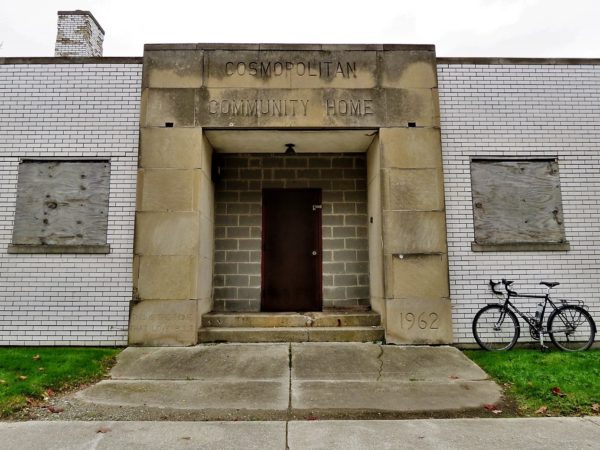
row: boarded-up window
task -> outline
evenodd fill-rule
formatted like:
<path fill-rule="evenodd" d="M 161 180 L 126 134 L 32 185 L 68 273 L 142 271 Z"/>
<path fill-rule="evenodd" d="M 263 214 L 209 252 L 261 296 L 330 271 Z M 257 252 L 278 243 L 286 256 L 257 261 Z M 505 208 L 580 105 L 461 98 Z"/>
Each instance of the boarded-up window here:
<path fill-rule="evenodd" d="M 519 244 L 532 244 L 531 249 L 543 249 L 538 244 L 550 244 L 547 249 L 552 249 L 552 244 L 565 244 L 565 239 L 558 162 L 554 159 L 548 160 L 472 160 L 471 171 L 475 243 L 481 246 L 492 245 L 514 246 L 519 251 Z"/>
<path fill-rule="evenodd" d="M 49 252 L 106 253 L 109 195 L 110 163 L 106 161 L 55 161 L 25 160 L 19 166 L 17 200 L 11 251 L 16 252 L 45 252 L 45 248 Z"/>

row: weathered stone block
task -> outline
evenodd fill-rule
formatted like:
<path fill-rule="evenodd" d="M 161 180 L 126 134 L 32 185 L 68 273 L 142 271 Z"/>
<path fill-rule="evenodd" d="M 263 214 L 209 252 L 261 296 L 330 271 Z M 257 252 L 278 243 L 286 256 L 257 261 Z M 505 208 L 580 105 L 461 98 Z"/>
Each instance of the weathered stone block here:
<path fill-rule="evenodd" d="M 443 211 L 383 211 L 383 232 L 384 254 L 440 253 L 447 253 L 446 237 L 445 216 Z"/>
<path fill-rule="evenodd" d="M 193 127 L 195 117 L 196 89 L 145 89 L 146 98 L 145 105 L 145 110 L 142 110 L 141 125 L 148 127 L 165 127 L 167 123 L 172 123 L 174 127 Z"/>
<path fill-rule="evenodd" d="M 323 127 L 359 127 L 380 126 L 385 123 L 385 101 L 381 90 L 365 89 L 256 89 L 252 88 L 242 89 L 203 88 L 198 90 L 199 97 L 196 112 L 196 125 L 206 127 L 289 127 L 300 126 Z"/>
<path fill-rule="evenodd" d="M 197 305 L 195 300 L 151 300 L 137 303 L 132 307 L 129 329 L 129 344 L 147 346 L 187 346 L 196 344 L 198 324 L 197 313 Z"/>
<path fill-rule="evenodd" d="M 145 168 L 162 168 L 191 169 L 205 167 L 202 163 L 203 139 L 202 129 L 198 128 L 141 128 L 140 156 L 140 167 Z M 210 170 L 210 165 L 205 169 Z"/>
<path fill-rule="evenodd" d="M 199 219 L 196 213 L 171 212 L 167 213 L 147 212 L 138 212 L 136 218 L 136 254 L 145 255 L 195 255 L 198 251 L 198 234 Z"/>
<path fill-rule="evenodd" d="M 163 50 L 159 51 L 144 51 L 143 75 L 142 86 L 153 88 L 196 88 L 202 86 L 203 78 L 203 56 L 204 52 L 200 50 Z"/>
<path fill-rule="evenodd" d="M 194 170 L 161 169 L 144 169 L 141 204 L 140 211 L 193 211 L 195 204 L 195 195 L 197 190 L 196 183 L 196 176 Z"/>
<path fill-rule="evenodd" d="M 447 344 L 452 343 L 452 337 L 451 302 L 448 298 L 440 299 L 386 299 L 386 342 L 398 344 Z"/>
<path fill-rule="evenodd" d="M 437 87 L 437 69 L 436 56 L 434 51 L 419 51 L 411 50 L 409 51 L 388 51 L 382 52 L 381 68 L 382 76 L 382 87 L 401 88 L 433 88 Z"/>
<path fill-rule="evenodd" d="M 442 156 L 440 130 L 437 128 L 381 128 L 379 136 L 381 143 L 382 163 L 383 167 L 408 168 L 442 168 Z"/>
<path fill-rule="evenodd" d="M 440 168 L 434 169 L 385 169 L 382 171 L 383 179 L 383 204 L 385 209 L 398 210 L 444 210 L 444 197 L 443 176 Z"/>
<path fill-rule="evenodd" d="M 382 91 L 385 93 L 386 115 L 385 126 L 389 127 L 402 126 L 407 126 L 410 122 L 414 123 L 419 127 L 439 127 L 439 108 L 437 95 L 434 89 L 386 89 Z"/>
<path fill-rule="evenodd" d="M 214 186 L 210 178 L 210 168 L 208 171 L 204 170 L 196 170 L 196 176 L 195 185 L 198 191 L 196 197 L 198 201 L 196 208 L 202 217 L 212 222 L 214 219 Z"/>
<path fill-rule="evenodd" d="M 386 297 L 399 299 L 449 298 L 448 263 L 446 254 L 437 255 L 409 255 L 401 257 L 389 255 L 385 257 L 385 262 L 388 267 L 386 285 Z"/>
<path fill-rule="evenodd" d="M 263 89 L 284 88 L 372 88 L 376 86 L 377 51 L 294 51 L 276 50 L 222 51 L 206 51 L 207 64 L 208 70 L 206 83 L 208 87 L 229 88 L 259 88 Z"/>
<path fill-rule="evenodd" d="M 174 299 L 190 299 L 195 288 L 196 272 L 196 258 L 191 256 L 151 256 L 148 255 L 139 257 L 140 262 L 138 284 L 138 295 L 143 300 L 165 299 L 169 300 Z"/>

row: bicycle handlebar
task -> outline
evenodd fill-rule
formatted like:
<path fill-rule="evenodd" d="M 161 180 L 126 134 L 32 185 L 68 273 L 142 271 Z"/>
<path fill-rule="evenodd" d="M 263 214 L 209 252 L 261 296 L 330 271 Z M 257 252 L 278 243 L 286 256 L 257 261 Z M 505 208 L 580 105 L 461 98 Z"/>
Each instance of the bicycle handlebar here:
<path fill-rule="evenodd" d="M 494 281 L 490 279 L 489 282 L 490 287 L 493 292 L 493 293 L 501 295 L 502 294 L 503 294 L 502 292 L 495 289 L 501 282 L 494 282 Z"/>
<path fill-rule="evenodd" d="M 509 293 L 515 294 L 517 293 L 509 288 L 514 282 L 515 281 L 507 280 L 503 278 L 500 282 L 496 282 L 490 279 L 489 282 L 490 287 L 494 294 L 502 295 L 504 293 L 503 292 L 496 289 L 497 286 L 501 284 L 504 285 L 505 290 Z"/>

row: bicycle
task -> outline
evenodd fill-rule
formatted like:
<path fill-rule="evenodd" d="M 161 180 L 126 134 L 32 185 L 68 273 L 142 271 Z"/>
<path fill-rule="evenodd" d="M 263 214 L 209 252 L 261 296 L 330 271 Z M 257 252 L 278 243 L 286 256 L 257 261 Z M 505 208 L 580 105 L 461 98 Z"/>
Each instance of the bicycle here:
<path fill-rule="evenodd" d="M 593 343 L 596 332 L 596 325 L 583 302 L 578 300 L 576 305 L 562 299 L 558 306 L 550 297 L 550 290 L 561 283 L 555 282 L 539 282 L 546 287 L 545 295 L 520 294 L 510 288 L 513 282 L 502 278 L 501 282 L 488 281 L 493 293 L 504 297 L 504 303 L 489 304 L 478 311 L 473 320 L 472 328 L 475 339 L 481 348 L 490 351 L 503 351 L 510 350 L 516 343 L 520 335 L 520 324 L 516 313 L 529 325 L 530 336 L 535 340 L 539 340 L 542 351 L 549 349 L 544 343 L 544 335 L 548 335 L 555 346 L 564 351 L 583 351 L 589 349 Z M 545 300 L 538 303 L 535 315 L 524 313 L 517 308 L 510 300 L 512 298 L 533 298 Z M 544 317 L 548 305 L 553 309 L 544 328 Z M 507 295 L 495 288 L 502 283 Z"/>

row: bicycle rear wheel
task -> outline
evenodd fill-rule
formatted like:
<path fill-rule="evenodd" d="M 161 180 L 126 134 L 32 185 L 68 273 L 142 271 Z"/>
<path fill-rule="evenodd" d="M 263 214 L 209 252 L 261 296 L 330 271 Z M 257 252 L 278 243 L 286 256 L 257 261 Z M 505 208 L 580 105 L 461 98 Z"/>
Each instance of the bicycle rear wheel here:
<path fill-rule="evenodd" d="M 474 337 L 481 348 L 490 351 L 499 351 L 510 350 L 516 343 L 520 334 L 520 326 L 517 318 L 513 312 L 505 308 L 501 305 L 488 305 L 481 309 L 474 317 L 472 327 Z"/>
<path fill-rule="evenodd" d="M 568 351 L 582 351 L 586 350 L 593 344 L 596 330 L 595 324 L 589 313 L 582 307 L 575 305 L 566 305 L 555 310 L 550 316 L 548 322 L 548 332 L 554 345 L 563 350 Z"/>

